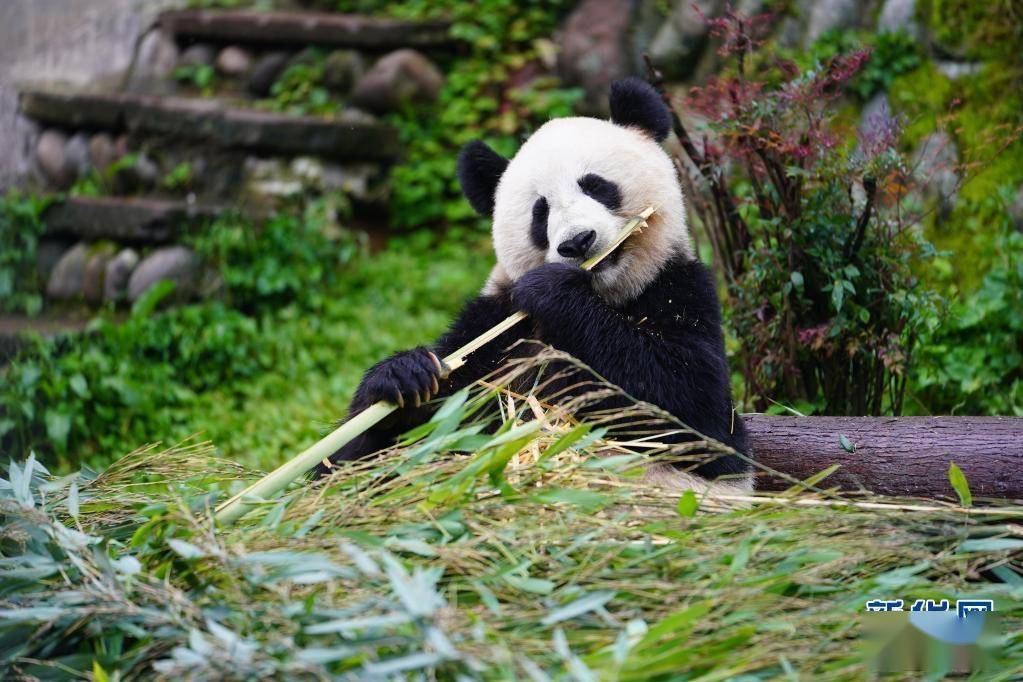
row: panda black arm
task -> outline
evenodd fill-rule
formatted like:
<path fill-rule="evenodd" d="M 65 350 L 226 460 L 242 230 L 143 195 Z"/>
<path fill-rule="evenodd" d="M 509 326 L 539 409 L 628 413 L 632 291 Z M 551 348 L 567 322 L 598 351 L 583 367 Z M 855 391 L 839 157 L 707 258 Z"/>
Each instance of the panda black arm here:
<path fill-rule="evenodd" d="M 668 264 L 661 274 L 638 299 L 620 310 L 608 306 L 593 290 L 589 273 L 567 264 L 546 264 L 526 274 L 513 286 L 513 301 L 540 323 L 541 339 L 562 350 L 568 352 L 634 397 L 660 406 L 697 431 L 743 452 L 749 451 L 741 419 L 733 419 L 728 369 L 721 330 L 721 319 L 713 280 L 708 270 L 698 261 L 678 260 Z M 721 458 L 708 470 L 697 472 L 708 477 L 745 470 L 742 460 Z"/>
<path fill-rule="evenodd" d="M 344 446 L 331 457 L 331 461 L 356 460 L 388 446 L 400 435 L 429 417 L 430 406 L 419 404 L 419 398 L 429 392 L 436 397 L 447 396 L 474 382 L 497 367 L 504 355 L 504 350 L 513 342 L 520 330 L 513 329 L 469 356 L 465 364 L 444 379 L 436 361 L 463 346 L 514 312 L 507 290 L 493 295 L 479 296 L 469 301 L 444 335 L 431 347 L 420 347 L 397 353 L 371 367 L 364 375 L 349 407 L 349 418 L 379 401 L 396 402 L 400 398 L 404 405 L 364 434 Z"/>

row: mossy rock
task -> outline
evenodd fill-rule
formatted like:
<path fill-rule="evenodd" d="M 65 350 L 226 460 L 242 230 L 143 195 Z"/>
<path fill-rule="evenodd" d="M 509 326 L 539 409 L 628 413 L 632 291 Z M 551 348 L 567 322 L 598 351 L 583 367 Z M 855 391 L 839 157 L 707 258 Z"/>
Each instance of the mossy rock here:
<path fill-rule="evenodd" d="M 926 21 L 933 41 L 939 50 L 951 56 L 964 59 L 987 60 L 991 59 L 1023 65 L 1023 5 L 1017 0 L 990 0 L 984 3 L 973 0 L 927 0 L 920 9 L 920 14 Z"/>

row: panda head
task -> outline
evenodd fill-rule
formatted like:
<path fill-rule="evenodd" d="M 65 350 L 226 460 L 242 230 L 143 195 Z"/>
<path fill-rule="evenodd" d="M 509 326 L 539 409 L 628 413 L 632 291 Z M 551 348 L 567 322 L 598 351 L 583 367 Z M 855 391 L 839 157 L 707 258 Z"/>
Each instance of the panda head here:
<path fill-rule="evenodd" d="M 544 262 L 579 263 L 607 247 L 621 231 L 628 219 L 650 206 L 656 210 L 646 226 L 594 271 L 594 288 L 607 302 L 618 305 L 634 299 L 654 280 L 666 262 L 677 255 L 692 257 L 681 189 L 672 160 L 659 144 L 669 133 L 671 122 L 669 111 L 656 91 L 642 80 L 631 78 L 613 83 L 610 96 L 611 121 L 581 117 L 557 119 L 547 122 L 529 138 L 509 162 L 478 140 L 463 147 L 458 160 L 458 177 L 469 202 L 480 214 L 493 217 L 493 240 L 498 262 L 487 288 L 514 280 Z"/>

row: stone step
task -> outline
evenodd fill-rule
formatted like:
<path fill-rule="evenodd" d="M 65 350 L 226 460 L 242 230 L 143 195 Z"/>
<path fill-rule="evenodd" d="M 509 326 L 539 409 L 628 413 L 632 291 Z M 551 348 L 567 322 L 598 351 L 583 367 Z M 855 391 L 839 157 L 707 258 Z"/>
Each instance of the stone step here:
<path fill-rule="evenodd" d="M 192 222 L 213 217 L 220 211 L 219 206 L 197 205 L 182 201 L 147 198 L 119 197 L 69 197 L 50 206 L 42 216 L 49 234 L 68 235 L 89 241 L 108 239 L 122 243 L 137 244 L 169 243 L 179 234 L 180 229 Z"/>
<path fill-rule="evenodd" d="M 397 131 L 393 127 L 359 111 L 344 111 L 334 117 L 298 116 L 228 105 L 216 100 L 123 93 L 58 92 L 32 89 L 21 92 L 19 102 L 20 111 L 28 117 L 44 123 L 72 129 L 84 128 L 127 131 L 138 134 L 206 142 L 225 148 L 235 148 L 288 156 L 313 155 L 346 160 L 392 160 L 400 154 L 400 143 Z"/>
<path fill-rule="evenodd" d="M 388 50 L 403 47 L 427 48 L 443 46 L 452 43 L 449 33 L 449 21 L 412 21 L 323 12 L 258 11 L 249 10 L 179 10 L 160 14 L 159 23 L 163 29 L 179 39 L 195 39 L 225 43 L 236 42 L 252 44 L 285 45 L 316 45 L 376 50 Z"/>

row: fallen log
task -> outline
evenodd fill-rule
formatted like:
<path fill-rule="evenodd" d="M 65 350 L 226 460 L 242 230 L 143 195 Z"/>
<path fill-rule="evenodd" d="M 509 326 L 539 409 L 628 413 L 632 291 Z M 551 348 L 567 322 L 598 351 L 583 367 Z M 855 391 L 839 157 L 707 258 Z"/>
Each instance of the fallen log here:
<path fill-rule="evenodd" d="M 974 496 L 1023 500 L 1023 418 L 1005 417 L 810 417 L 747 415 L 745 420 L 756 460 L 770 468 L 802 480 L 837 463 L 840 468 L 817 485 L 822 488 L 839 487 L 844 490 L 865 490 L 888 495 L 957 498 L 948 480 L 949 463 L 954 461 L 964 473 Z M 778 490 L 792 486 L 788 480 L 763 473 L 757 476 L 757 489 Z"/>

